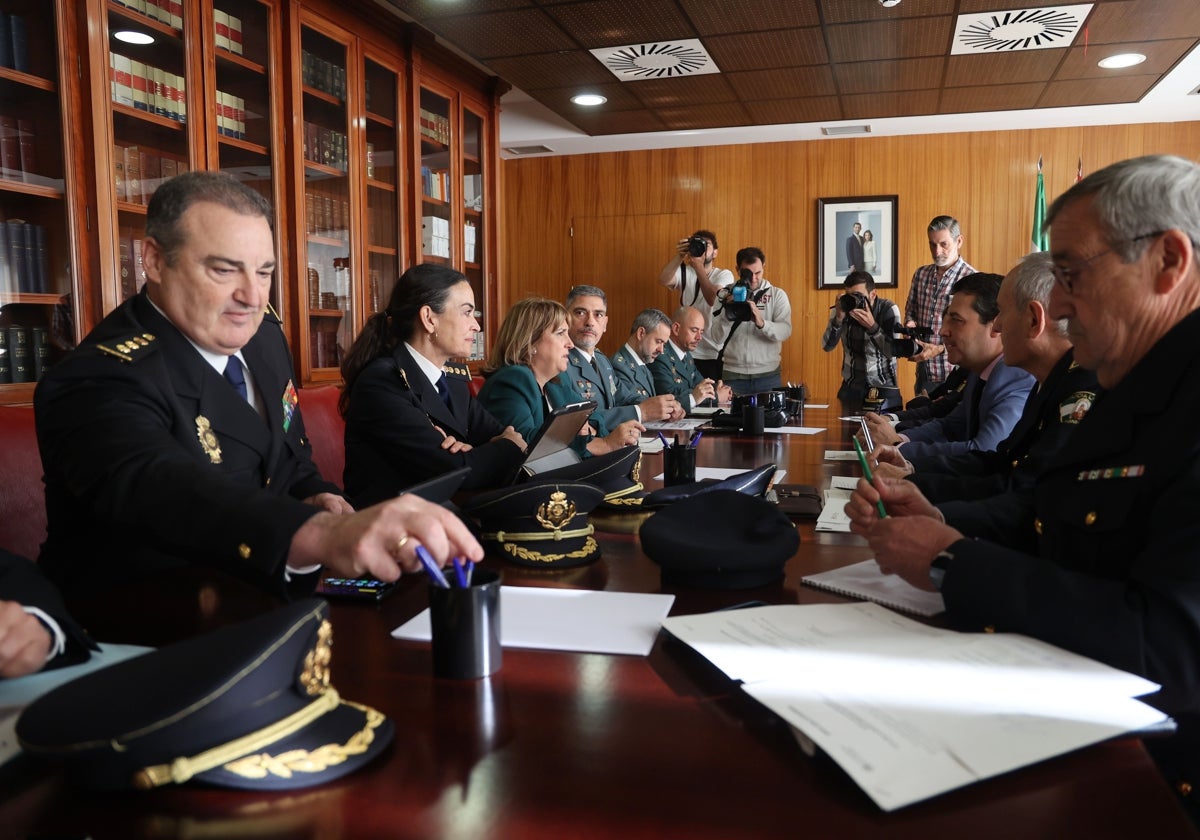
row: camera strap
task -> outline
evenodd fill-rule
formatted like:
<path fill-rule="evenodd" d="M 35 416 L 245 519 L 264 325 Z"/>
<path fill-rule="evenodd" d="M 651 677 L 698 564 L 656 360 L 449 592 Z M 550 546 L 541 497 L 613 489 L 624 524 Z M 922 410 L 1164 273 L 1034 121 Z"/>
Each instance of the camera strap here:
<path fill-rule="evenodd" d="M 698 298 L 700 290 L 700 286 L 698 277 L 693 292 L 692 300 L 689 304 L 685 299 L 687 266 L 685 262 L 681 262 L 680 267 L 680 306 L 694 306 Z"/>

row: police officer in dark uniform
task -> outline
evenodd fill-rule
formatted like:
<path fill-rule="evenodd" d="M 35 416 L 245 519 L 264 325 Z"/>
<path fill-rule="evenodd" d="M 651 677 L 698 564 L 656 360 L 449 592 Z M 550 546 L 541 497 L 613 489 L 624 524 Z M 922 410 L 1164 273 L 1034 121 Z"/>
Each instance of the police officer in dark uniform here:
<path fill-rule="evenodd" d="M 867 537 L 882 568 L 926 589 L 941 588 L 949 618 L 960 628 L 1025 633 L 1162 684 L 1162 690 L 1143 699 L 1173 717 L 1179 727 L 1175 736 L 1149 739 L 1145 745 L 1194 818 L 1200 816 L 1200 526 L 1200 438 L 1190 432 L 1200 411 L 1200 280 L 1200 165 L 1178 157 L 1150 156 L 1118 162 L 1083 179 L 1056 200 L 1048 212 L 1056 282 L 1048 315 L 1067 319 L 1077 362 L 1093 370 L 1105 390 L 1036 483 L 1032 512 L 1037 541 L 1036 554 L 1016 552 L 983 540 L 970 540 L 938 521 L 938 514 L 909 481 L 879 478 L 873 486 L 861 480 L 847 507 L 854 531 Z M 881 498 L 891 515 L 881 520 L 873 507 Z"/>
<path fill-rule="evenodd" d="M 408 497 L 356 514 L 334 485 L 323 479 L 312 461 L 286 343 L 278 318 L 265 312 L 276 260 L 268 204 L 259 195 L 226 174 L 193 171 L 161 184 L 148 206 L 144 247 L 145 289 L 107 316 L 78 348 L 41 381 L 35 393 L 36 425 L 45 474 L 48 530 L 40 561 L 83 623 L 102 637 L 106 592 L 168 579 L 199 566 L 280 597 L 310 591 L 322 564 L 349 578 L 367 573 L 388 581 L 418 567 L 415 545 L 424 543 L 445 563 L 453 552 L 482 557 L 481 549 L 457 519 L 441 508 Z"/>

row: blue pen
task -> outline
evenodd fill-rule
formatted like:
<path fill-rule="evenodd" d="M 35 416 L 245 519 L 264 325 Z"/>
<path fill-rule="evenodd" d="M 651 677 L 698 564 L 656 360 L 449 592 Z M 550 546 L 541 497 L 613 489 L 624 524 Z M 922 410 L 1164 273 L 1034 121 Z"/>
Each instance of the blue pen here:
<path fill-rule="evenodd" d="M 658 437 L 662 443 L 665 448 L 669 446 L 668 442 L 661 430 L 656 432 Z"/>
<path fill-rule="evenodd" d="M 425 569 L 427 573 L 435 585 L 441 588 L 450 588 L 448 582 L 440 569 L 427 550 L 423 545 L 416 545 L 416 555 Z"/>
<path fill-rule="evenodd" d="M 699 431 L 694 434 L 691 440 L 688 448 L 693 449 L 697 447 L 699 441 L 703 435 L 703 431 Z"/>
<path fill-rule="evenodd" d="M 468 587 L 468 582 L 462 565 L 461 558 L 456 557 L 452 558 L 452 562 L 459 587 L 464 589 Z"/>
<path fill-rule="evenodd" d="M 473 571 L 475 566 L 474 561 L 468 560 L 465 565 L 465 574 L 468 587 L 469 587 L 472 579 Z"/>

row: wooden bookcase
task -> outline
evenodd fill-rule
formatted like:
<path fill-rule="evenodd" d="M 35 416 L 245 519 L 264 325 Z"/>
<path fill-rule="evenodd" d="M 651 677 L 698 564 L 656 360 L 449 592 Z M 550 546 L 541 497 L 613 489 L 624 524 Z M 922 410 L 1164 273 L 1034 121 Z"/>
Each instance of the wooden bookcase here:
<path fill-rule="evenodd" d="M 0 327 L 34 326 L 48 365 L 70 349 L 106 314 L 141 288 L 139 258 L 148 199 L 159 181 L 183 170 L 205 168 L 231 172 L 268 198 L 275 210 L 278 268 L 271 301 L 284 320 L 302 384 L 340 381 L 339 362 L 370 314 L 384 307 L 399 274 L 413 261 L 441 259 L 470 277 L 488 336 L 495 330 L 496 202 L 498 82 L 438 46 L 430 35 L 393 17 L 367 0 L 2 0 L 3 23 L 19 16 L 30 48 L 20 68 L 0 66 L 0 139 L 19 162 L 21 135 L 36 137 L 36 160 L 27 167 L 0 165 L 0 222 L 37 226 L 31 248 L 48 256 L 25 277 L 0 274 Z M 420 139 L 421 100 L 434 100 L 444 129 L 436 146 Z M 421 219 L 437 215 L 446 245 L 438 256 L 423 247 Z M 444 171 L 445 197 L 434 203 L 423 193 L 422 165 Z M 34 384 L 0 382 L 0 404 L 30 402 Z M 146 35 L 151 43 L 136 44 L 117 39 L 121 31 Z"/>

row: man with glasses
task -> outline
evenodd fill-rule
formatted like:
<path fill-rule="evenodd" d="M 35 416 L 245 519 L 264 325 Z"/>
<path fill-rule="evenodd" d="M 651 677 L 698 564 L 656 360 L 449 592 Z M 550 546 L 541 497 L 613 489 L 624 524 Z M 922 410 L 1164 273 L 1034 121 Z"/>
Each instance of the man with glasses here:
<path fill-rule="evenodd" d="M 1174 156 L 1149 156 L 1116 163 L 1081 180 L 1054 202 L 1048 213 L 1056 285 L 1050 300 L 1050 318 L 1066 319 L 1077 362 L 1093 370 L 1104 390 L 1061 451 L 1048 463 L 1033 491 L 1033 526 L 1037 534 L 1037 554 L 1025 554 L 981 540 L 968 540 L 947 525 L 911 482 L 878 477 L 873 485 L 861 480 L 846 509 L 854 531 L 867 537 L 882 569 L 925 589 L 941 589 L 951 621 L 959 628 L 1024 633 L 1149 678 L 1164 688 L 1144 699 L 1171 715 L 1179 725 L 1175 736 L 1147 740 L 1146 746 L 1195 819 L 1200 817 L 1200 638 L 1200 441 L 1191 430 L 1200 407 L 1200 274 L 1196 244 L 1200 239 L 1200 165 Z M 891 516 L 880 519 L 874 506 L 881 499 Z M 1014 531 L 1030 525 L 1027 521 L 1011 523 Z"/>

